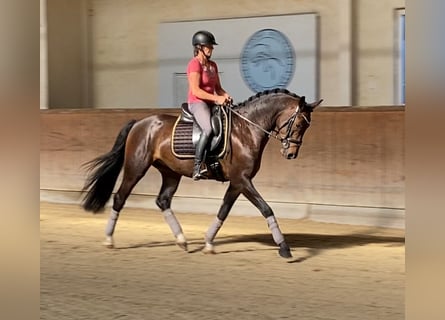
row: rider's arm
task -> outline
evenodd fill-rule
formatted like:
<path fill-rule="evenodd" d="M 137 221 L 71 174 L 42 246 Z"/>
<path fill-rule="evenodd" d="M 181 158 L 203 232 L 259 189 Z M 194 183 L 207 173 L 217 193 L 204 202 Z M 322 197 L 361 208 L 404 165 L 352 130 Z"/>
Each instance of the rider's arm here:
<path fill-rule="evenodd" d="M 226 99 L 223 95 L 211 94 L 201 89 L 199 85 L 200 83 L 200 78 L 201 76 L 199 72 L 191 72 L 188 77 L 188 81 L 189 83 L 190 89 L 193 95 L 200 99 L 211 101 L 212 101 L 218 104 L 222 104 L 224 103 Z"/>
<path fill-rule="evenodd" d="M 215 92 L 219 95 L 223 95 L 221 96 L 227 95 L 228 98 L 229 96 L 226 91 L 222 88 L 220 81 L 219 75 L 217 73 L 217 79 L 215 88 Z"/>
<path fill-rule="evenodd" d="M 216 73 L 216 80 L 215 91 L 217 94 L 222 96 L 226 98 L 224 99 L 230 100 L 231 98 L 229 94 L 223 89 L 221 84 L 219 74 L 217 65 L 215 63 Z"/>

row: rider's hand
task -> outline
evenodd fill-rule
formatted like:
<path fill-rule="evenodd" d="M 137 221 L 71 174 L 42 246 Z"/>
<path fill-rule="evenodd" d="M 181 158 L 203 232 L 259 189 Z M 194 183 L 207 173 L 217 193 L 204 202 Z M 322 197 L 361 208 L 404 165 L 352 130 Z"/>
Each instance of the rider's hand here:
<path fill-rule="evenodd" d="M 220 105 L 224 105 L 226 103 L 227 99 L 225 96 L 217 96 L 216 99 L 215 103 Z"/>
<path fill-rule="evenodd" d="M 226 99 L 226 102 L 230 103 L 234 101 L 233 100 L 231 96 L 227 93 L 223 93 L 225 94 L 223 95 Z"/>

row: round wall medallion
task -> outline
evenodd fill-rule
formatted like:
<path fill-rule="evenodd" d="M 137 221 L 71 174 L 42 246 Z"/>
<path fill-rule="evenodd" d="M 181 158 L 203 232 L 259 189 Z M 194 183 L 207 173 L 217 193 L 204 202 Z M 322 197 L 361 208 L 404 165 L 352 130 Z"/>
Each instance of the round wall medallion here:
<path fill-rule="evenodd" d="M 293 76 L 295 65 L 295 53 L 292 45 L 286 36 L 280 31 L 273 29 L 263 29 L 254 33 L 247 41 L 242 51 L 240 60 L 242 77 L 250 89 L 255 92 L 260 92 L 268 89 L 279 88 L 285 88 L 290 82 Z"/>

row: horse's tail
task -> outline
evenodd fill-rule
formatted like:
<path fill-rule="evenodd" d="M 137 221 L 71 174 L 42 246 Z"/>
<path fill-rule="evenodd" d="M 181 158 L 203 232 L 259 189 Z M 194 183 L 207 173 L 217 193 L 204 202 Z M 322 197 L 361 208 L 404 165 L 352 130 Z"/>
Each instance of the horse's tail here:
<path fill-rule="evenodd" d="M 82 207 L 87 211 L 91 211 L 95 213 L 102 211 L 104 208 L 111 195 L 124 162 L 126 140 L 131 129 L 137 121 L 135 120 L 131 120 L 122 128 L 116 139 L 111 151 L 81 165 L 85 167 L 89 174 L 82 190 L 82 192 L 88 191 L 82 202 Z"/>

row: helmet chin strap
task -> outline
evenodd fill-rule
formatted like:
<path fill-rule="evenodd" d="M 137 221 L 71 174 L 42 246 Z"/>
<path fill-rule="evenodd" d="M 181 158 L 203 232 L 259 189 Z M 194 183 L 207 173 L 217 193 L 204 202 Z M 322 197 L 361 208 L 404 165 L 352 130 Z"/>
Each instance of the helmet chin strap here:
<path fill-rule="evenodd" d="M 203 54 L 206 58 L 208 60 L 210 60 L 211 56 L 212 55 L 207 55 L 203 50 L 201 45 L 200 44 L 199 49 Z"/>

